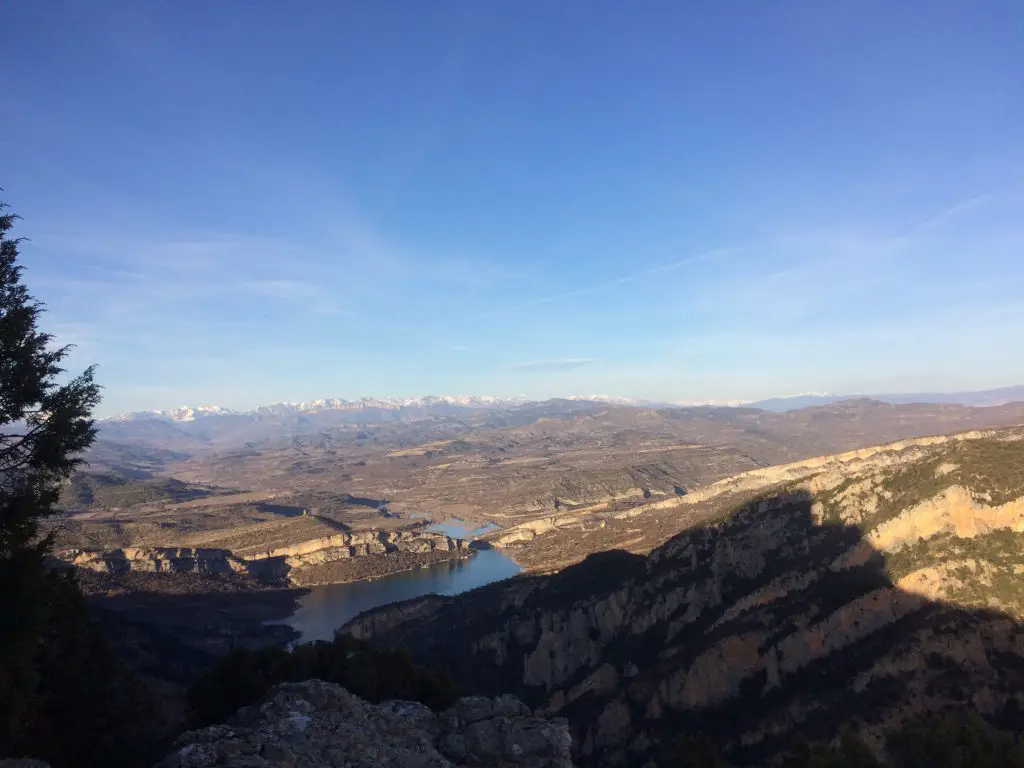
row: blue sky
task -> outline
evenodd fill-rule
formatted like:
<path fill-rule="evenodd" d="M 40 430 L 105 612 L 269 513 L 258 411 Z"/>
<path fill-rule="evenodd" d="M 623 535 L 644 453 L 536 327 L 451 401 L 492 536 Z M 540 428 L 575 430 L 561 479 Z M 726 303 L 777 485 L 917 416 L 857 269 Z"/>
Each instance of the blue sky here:
<path fill-rule="evenodd" d="M 882 1 L 685 3 L 673 2 L 305 2 L 44 2 L 12 0 L 0 7 L 0 60 L 7 75 L 0 107 L 0 187 L 18 214 L 30 288 L 48 304 L 47 328 L 77 346 L 71 364 L 99 363 L 107 413 L 201 403 L 246 407 L 277 400 L 451 393 L 544 396 L 600 393 L 673 400 L 753 398 L 807 391 L 864 392 L 979 388 L 1024 382 L 1024 8 L 1019 2 Z"/>

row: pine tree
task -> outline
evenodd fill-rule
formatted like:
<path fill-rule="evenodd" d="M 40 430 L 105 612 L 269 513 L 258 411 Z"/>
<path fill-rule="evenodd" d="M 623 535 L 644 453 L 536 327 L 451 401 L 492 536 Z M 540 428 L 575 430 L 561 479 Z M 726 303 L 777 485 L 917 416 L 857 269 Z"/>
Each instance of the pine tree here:
<path fill-rule="evenodd" d="M 53 540 L 41 535 L 40 522 L 54 512 L 61 484 L 81 462 L 81 455 L 96 435 L 90 413 L 99 400 L 99 387 L 93 382 L 93 368 L 69 379 L 61 365 L 72 348 L 55 346 L 52 335 L 39 331 L 37 324 L 45 308 L 30 295 L 22 280 L 22 267 L 18 262 L 20 239 L 8 236 L 18 217 L 6 212 L 7 205 L 0 203 L 0 757 L 12 742 L 32 708 L 41 675 L 38 668 L 41 646 L 56 595 L 44 561 Z"/>

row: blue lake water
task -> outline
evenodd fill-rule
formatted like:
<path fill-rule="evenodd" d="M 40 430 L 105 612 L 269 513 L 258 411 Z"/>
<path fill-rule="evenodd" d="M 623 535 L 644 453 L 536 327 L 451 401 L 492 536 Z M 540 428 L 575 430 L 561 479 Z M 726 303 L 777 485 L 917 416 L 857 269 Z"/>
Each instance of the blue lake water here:
<path fill-rule="evenodd" d="M 286 622 L 302 634 L 299 642 L 333 639 L 335 629 L 364 611 L 390 603 L 430 594 L 453 595 L 516 575 L 522 569 L 498 550 L 481 550 L 471 558 L 403 572 L 375 580 L 312 587 L 310 593 L 302 598 L 296 611 Z M 464 526 L 450 523 L 433 526 L 432 530 L 445 533 L 450 536 L 469 538 L 477 530 L 467 530 Z"/>

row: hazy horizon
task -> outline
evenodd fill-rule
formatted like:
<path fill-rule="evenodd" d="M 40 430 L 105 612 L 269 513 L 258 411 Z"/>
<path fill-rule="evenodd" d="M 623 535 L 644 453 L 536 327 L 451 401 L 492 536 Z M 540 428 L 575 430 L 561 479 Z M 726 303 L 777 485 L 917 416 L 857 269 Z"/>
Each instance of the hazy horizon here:
<path fill-rule="evenodd" d="M 603 401 L 656 405 L 695 406 L 736 406 L 756 404 L 777 400 L 812 398 L 833 398 L 846 399 L 880 397 L 939 396 L 978 394 L 1007 390 L 1024 390 L 1024 385 L 1008 385 L 981 390 L 964 390 L 957 392 L 933 390 L 894 392 L 798 392 L 728 400 L 695 400 L 683 398 L 670 398 L 663 400 L 650 400 L 642 398 L 633 398 L 612 393 L 563 393 L 533 397 L 522 395 L 495 395 L 491 393 L 432 393 L 421 395 L 384 396 L 365 394 L 349 397 L 328 396 L 306 400 L 287 399 L 274 402 L 251 403 L 235 407 L 226 406 L 221 403 L 207 402 L 180 403 L 159 408 L 150 408 L 126 412 L 112 412 L 101 408 L 100 418 L 124 417 L 137 413 L 167 413 L 184 409 L 222 408 L 229 412 L 247 413 L 263 407 L 278 405 L 309 405 L 334 400 L 353 402 L 380 400 L 395 402 L 424 400 L 430 398 L 472 399 L 492 398 L 499 401 L 541 402 L 562 399 Z"/>
<path fill-rule="evenodd" d="M 76 346 L 73 368 L 99 363 L 103 415 L 206 403 L 241 409 L 279 401 L 459 393 L 545 397 L 599 393 L 657 401 L 755 400 L 801 392 L 872 393 L 984 390 L 1024 380 L 1024 172 L 1023 8 L 1016 3 L 904 2 L 681 4 L 400 3 L 280 5 L 272 2 L 143 4 L 123 0 L 41 3 L 14 0 L 0 11 L 8 36 L 0 57 L 13 76 L 0 106 L 5 154 L 2 197 L 19 216 L 28 287 L 49 306 L 41 328 Z"/>

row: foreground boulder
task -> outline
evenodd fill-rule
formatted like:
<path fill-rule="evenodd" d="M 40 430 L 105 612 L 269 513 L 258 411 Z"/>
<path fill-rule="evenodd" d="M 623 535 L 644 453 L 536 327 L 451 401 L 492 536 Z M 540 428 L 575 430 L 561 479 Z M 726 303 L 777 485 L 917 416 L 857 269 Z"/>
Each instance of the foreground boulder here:
<path fill-rule="evenodd" d="M 158 768 L 200 768 L 205 766 L 316 768 L 334 766 L 350 768 L 444 768 L 448 766 L 539 768 L 573 768 L 570 759 L 571 741 L 566 721 L 532 717 L 527 706 L 513 696 L 463 698 L 443 713 L 437 714 L 418 702 L 392 701 L 374 705 L 353 695 L 340 686 L 316 679 L 298 683 L 287 683 L 274 688 L 260 704 L 244 708 L 226 723 L 184 733 L 175 743 L 176 751 L 161 762 Z"/>

